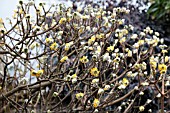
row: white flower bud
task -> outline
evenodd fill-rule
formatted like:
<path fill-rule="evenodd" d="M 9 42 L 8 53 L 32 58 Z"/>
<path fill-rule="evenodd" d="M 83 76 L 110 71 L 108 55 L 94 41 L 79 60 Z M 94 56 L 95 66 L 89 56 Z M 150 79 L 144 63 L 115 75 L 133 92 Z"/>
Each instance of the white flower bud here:
<path fill-rule="evenodd" d="M 155 97 L 160 98 L 161 96 L 161 94 L 160 93 Z"/>
<path fill-rule="evenodd" d="M 109 90 L 110 89 L 110 85 L 105 85 L 104 90 Z"/>
<path fill-rule="evenodd" d="M 141 91 L 139 94 L 140 95 L 144 95 L 144 92 Z"/>
<path fill-rule="evenodd" d="M 135 86 L 134 88 L 135 90 L 139 90 L 138 86 Z"/>
<path fill-rule="evenodd" d="M 104 93 L 104 89 L 100 88 L 98 91 L 98 94 L 100 94 Z"/>
<path fill-rule="evenodd" d="M 145 107 L 144 109 L 144 106 L 140 106 L 139 109 L 139 111 L 144 111 Z"/>
<path fill-rule="evenodd" d="M 95 109 L 94 112 L 95 113 L 99 112 L 98 109 Z"/>
<path fill-rule="evenodd" d="M 73 84 L 77 82 L 77 78 L 73 78 L 72 81 Z"/>
<path fill-rule="evenodd" d="M 53 95 L 53 97 L 57 97 L 59 94 L 60 93 L 54 92 Z"/>
<path fill-rule="evenodd" d="M 139 36 L 137 34 L 133 34 L 131 37 L 131 39 L 135 39 Z"/>
<path fill-rule="evenodd" d="M 148 99 L 147 99 L 146 103 L 148 104 L 152 102 L 152 100 Z"/>

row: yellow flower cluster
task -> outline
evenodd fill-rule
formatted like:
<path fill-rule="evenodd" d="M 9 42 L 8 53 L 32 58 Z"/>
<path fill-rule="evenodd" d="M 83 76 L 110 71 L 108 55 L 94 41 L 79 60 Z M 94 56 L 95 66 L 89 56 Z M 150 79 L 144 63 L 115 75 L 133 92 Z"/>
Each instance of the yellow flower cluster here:
<path fill-rule="evenodd" d="M 62 18 L 59 20 L 59 24 L 62 24 L 66 22 L 68 20 L 66 18 Z"/>
<path fill-rule="evenodd" d="M 101 71 L 98 71 L 97 67 L 95 67 L 90 70 L 91 75 L 96 76 L 94 77 L 98 77 L 100 72 Z"/>
<path fill-rule="evenodd" d="M 167 56 L 166 55 L 164 59 L 165 63 L 169 62 L 169 57 Z"/>
<path fill-rule="evenodd" d="M 110 52 L 112 52 L 114 50 L 114 46 L 109 46 L 108 48 L 107 46 L 107 51 Z"/>
<path fill-rule="evenodd" d="M 78 100 L 82 98 L 83 98 L 84 94 L 85 93 L 78 93 L 77 92 L 76 97 Z"/>
<path fill-rule="evenodd" d="M 89 61 L 87 57 L 88 56 L 82 56 L 84 57 L 80 58 L 80 61 L 83 63 L 88 63 Z"/>
<path fill-rule="evenodd" d="M 104 34 L 102 33 L 98 34 L 96 34 L 96 38 L 99 39 L 100 39 L 104 38 Z"/>
<path fill-rule="evenodd" d="M 123 78 L 121 85 L 117 88 L 120 89 L 125 89 L 129 83 L 129 80 L 127 78 Z"/>
<path fill-rule="evenodd" d="M 157 62 L 153 61 L 151 62 L 150 63 L 151 67 L 155 70 L 157 66 Z"/>
<path fill-rule="evenodd" d="M 50 49 L 52 50 L 56 50 L 58 47 L 58 45 L 55 41 L 52 45 L 51 43 Z"/>
<path fill-rule="evenodd" d="M 105 85 L 104 89 L 105 91 L 110 89 L 110 85 Z"/>
<path fill-rule="evenodd" d="M 167 66 L 164 64 L 160 64 L 158 65 L 158 69 L 160 73 L 161 74 L 165 74 L 167 70 Z"/>
<path fill-rule="evenodd" d="M 73 74 L 71 77 L 73 80 L 73 78 L 77 78 L 77 74 Z"/>
<path fill-rule="evenodd" d="M 144 44 L 144 40 L 139 40 L 138 43 L 139 46 L 142 46 Z"/>
<path fill-rule="evenodd" d="M 139 109 L 140 113 L 141 112 L 145 110 L 144 106 L 140 106 Z"/>
<path fill-rule="evenodd" d="M 31 76 L 33 76 L 40 77 L 44 72 L 44 70 L 40 70 L 36 71 L 35 70 L 31 70 L 31 74 L 30 72 Z"/>
<path fill-rule="evenodd" d="M 53 40 L 50 36 L 50 38 L 46 38 L 45 40 L 46 44 L 48 44 L 54 41 Z"/>
<path fill-rule="evenodd" d="M 99 81 L 98 77 L 97 79 L 93 79 L 91 83 L 93 84 L 97 84 Z"/>
<path fill-rule="evenodd" d="M 94 34 L 88 41 L 89 46 L 90 45 L 95 42 L 96 38 Z"/>
<path fill-rule="evenodd" d="M 93 102 L 93 107 L 96 108 L 98 107 L 100 103 L 99 99 L 97 99 L 95 98 Z"/>
<path fill-rule="evenodd" d="M 150 59 L 150 64 L 153 70 L 156 70 L 157 66 L 157 59 L 153 56 L 151 56 Z"/>
<path fill-rule="evenodd" d="M 66 61 L 67 59 L 68 61 L 68 56 L 64 56 L 60 61 L 62 63 Z"/>
<path fill-rule="evenodd" d="M 122 82 L 126 87 L 129 83 L 129 80 L 127 78 L 123 78 Z"/>
<path fill-rule="evenodd" d="M 65 50 L 68 51 L 73 44 L 73 41 L 70 42 L 65 44 Z"/>

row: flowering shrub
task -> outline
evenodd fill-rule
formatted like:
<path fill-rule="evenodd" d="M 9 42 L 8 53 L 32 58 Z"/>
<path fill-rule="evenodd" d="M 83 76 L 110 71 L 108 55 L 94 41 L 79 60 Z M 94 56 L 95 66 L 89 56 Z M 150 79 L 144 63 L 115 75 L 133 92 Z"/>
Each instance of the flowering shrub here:
<path fill-rule="evenodd" d="M 152 112 L 160 110 L 163 112 L 170 109 L 164 106 L 169 106 L 168 100 L 169 90 L 168 88 L 170 79 L 168 70 L 170 62 L 170 59 L 168 53 L 169 48 L 163 44 L 163 40 L 159 38 L 159 33 L 148 27 L 140 31 L 135 31 L 135 28 L 131 25 L 126 25 L 126 20 L 121 17 L 125 14 L 127 14 L 131 11 L 123 7 L 114 8 L 112 12 L 104 10 L 100 8 L 87 5 L 83 10 L 79 8 L 73 11 L 72 7 L 67 8 L 63 5 L 52 5 L 47 11 L 45 8 L 45 4 L 41 3 L 37 5 L 32 1 L 25 3 L 21 0 L 20 0 L 16 11 L 15 9 L 13 18 L 15 21 L 9 20 L 11 27 L 8 31 L 2 19 L 0 22 L 1 26 L 0 31 L 1 43 L 0 47 L 1 59 L 3 69 L 1 70 L 0 105 L 2 106 L 1 111 L 32 112 L 73 112 L 79 111 L 92 112 L 109 111 L 116 112 Z M 35 14 L 29 14 L 31 8 L 35 10 Z"/>

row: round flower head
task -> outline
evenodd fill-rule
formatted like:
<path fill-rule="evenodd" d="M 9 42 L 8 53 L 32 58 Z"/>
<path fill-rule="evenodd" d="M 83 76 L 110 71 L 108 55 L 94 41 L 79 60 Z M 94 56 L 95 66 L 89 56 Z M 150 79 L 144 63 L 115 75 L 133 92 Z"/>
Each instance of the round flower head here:
<path fill-rule="evenodd" d="M 83 63 L 87 63 L 89 61 L 87 57 L 88 56 L 82 56 L 84 57 L 80 58 L 80 61 Z"/>
<path fill-rule="evenodd" d="M 107 51 L 110 52 L 112 52 L 114 50 L 114 46 L 109 46 L 108 48 L 107 46 Z"/>
<path fill-rule="evenodd" d="M 77 92 L 76 97 L 78 100 L 82 98 L 83 98 L 84 94 L 85 93 L 78 93 Z"/>
<path fill-rule="evenodd" d="M 58 44 L 56 42 L 52 44 L 51 43 L 50 49 L 52 50 L 56 50 L 58 48 Z"/>
<path fill-rule="evenodd" d="M 100 88 L 99 87 L 98 94 L 100 94 L 104 93 L 104 89 Z"/>
<path fill-rule="evenodd" d="M 68 51 L 73 44 L 72 40 L 71 42 L 65 44 L 65 50 Z"/>
<path fill-rule="evenodd" d="M 144 106 L 140 106 L 139 109 L 140 113 L 141 112 L 145 110 Z"/>
<path fill-rule="evenodd" d="M 100 103 L 99 99 L 97 99 L 95 98 L 93 102 L 93 107 L 96 108 L 98 107 Z"/>
<path fill-rule="evenodd" d="M 150 63 L 151 67 L 154 69 L 156 69 L 157 65 L 157 62 L 153 61 L 151 62 Z"/>
<path fill-rule="evenodd" d="M 59 24 L 62 24 L 66 22 L 66 18 L 61 18 L 59 22 Z"/>
<path fill-rule="evenodd" d="M 158 67 L 159 72 L 160 70 L 160 74 L 162 74 L 166 73 L 167 69 L 167 66 L 164 64 L 159 64 Z"/>
<path fill-rule="evenodd" d="M 98 77 L 100 72 L 101 71 L 98 71 L 97 67 L 95 67 L 90 70 L 91 75 L 96 76 L 94 77 Z"/>

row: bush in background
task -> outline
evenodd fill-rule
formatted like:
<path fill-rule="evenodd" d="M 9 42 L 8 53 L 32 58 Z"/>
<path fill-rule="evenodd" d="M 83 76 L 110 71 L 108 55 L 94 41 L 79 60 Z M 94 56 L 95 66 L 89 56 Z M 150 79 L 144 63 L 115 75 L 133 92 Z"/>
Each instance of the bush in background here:
<path fill-rule="evenodd" d="M 152 0 L 151 2 L 151 6 L 149 8 L 147 12 L 149 16 L 151 16 L 152 19 L 160 20 L 163 21 L 161 20 L 165 21 L 169 21 L 170 19 L 170 1 L 168 0 Z"/>

